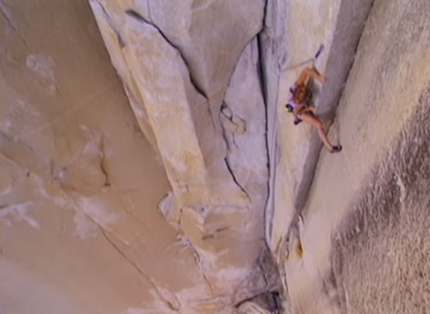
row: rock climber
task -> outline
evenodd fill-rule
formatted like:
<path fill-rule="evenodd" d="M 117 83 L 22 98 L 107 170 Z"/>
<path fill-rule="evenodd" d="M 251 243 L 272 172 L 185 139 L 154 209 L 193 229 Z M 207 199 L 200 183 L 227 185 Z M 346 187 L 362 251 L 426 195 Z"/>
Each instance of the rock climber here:
<path fill-rule="evenodd" d="M 327 133 L 321 120 L 317 117 L 315 115 L 316 108 L 311 103 L 312 94 L 308 86 L 310 79 L 314 78 L 323 84 L 326 79 L 313 67 L 307 67 L 302 72 L 290 90 L 292 94 L 292 96 L 289 102 L 286 106 L 289 112 L 293 113 L 295 118 L 294 123 L 296 125 L 303 121 L 317 128 L 320 137 L 324 144 L 331 153 L 342 151 L 342 145 L 332 145 L 327 137 Z"/>

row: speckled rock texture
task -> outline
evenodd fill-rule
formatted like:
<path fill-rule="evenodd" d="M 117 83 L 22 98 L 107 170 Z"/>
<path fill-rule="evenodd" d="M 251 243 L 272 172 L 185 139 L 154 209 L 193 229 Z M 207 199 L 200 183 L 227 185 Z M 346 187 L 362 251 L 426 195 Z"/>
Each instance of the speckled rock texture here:
<path fill-rule="evenodd" d="M 320 153 L 309 193 L 299 219 L 293 225 L 285 242 L 284 263 L 289 300 L 289 310 L 298 313 L 425 313 L 429 303 L 427 270 L 428 240 L 428 180 L 429 176 L 428 123 L 430 72 L 430 21 L 426 13 L 430 8 L 429 3 L 417 1 L 392 1 L 376 0 L 373 5 L 360 40 L 352 67 L 329 134 L 343 144 L 344 150 L 339 154 L 330 154 L 323 149 Z"/>
<path fill-rule="evenodd" d="M 216 0 L 44 0 L 38 1 L 0 0 L 0 313 L 11 314 L 142 314 L 157 313 L 200 314 L 427 313 L 430 306 L 429 250 L 430 114 L 430 2 L 419 0 Z M 315 130 L 305 123 L 294 125 L 292 116 L 285 110 L 289 89 L 304 67 L 314 65 L 328 78 L 324 84 L 312 83 L 318 115 L 328 129 L 331 141 L 344 145 L 341 154 L 329 154 L 322 145 Z M 316 62 L 312 58 L 320 45 L 326 48 Z"/>

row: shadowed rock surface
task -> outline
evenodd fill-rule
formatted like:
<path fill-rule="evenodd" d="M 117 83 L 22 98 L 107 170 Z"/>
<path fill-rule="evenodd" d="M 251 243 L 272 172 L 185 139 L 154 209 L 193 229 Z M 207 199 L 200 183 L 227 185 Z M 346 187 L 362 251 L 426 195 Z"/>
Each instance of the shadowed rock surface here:
<path fill-rule="evenodd" d="M 430 157 L 429 142 L 430 128 L 425 125 L 429 118 L 430 100 L 430 87 L 427 87 L 419 99 L 418 108 L 381 166 L 374 170 L 370 178 L 372 185 L 364 189 L 362 196 L 354 205 L 352 213 L 346 217 L 339 232 L 334 238 L 335 245 L 333 249 L 332 258 L 336 280 L 344 288 L 344 298 L 339 300 L 345 308 L 350 313 L 425 313 L 430 305 L 430 264 L 428 260 L 430 232 L 430 219 L 429 215 L 430 197 L 427 192 L 430 180 Z"/>
<path fill-rule="evenodd" d="M 425 313 L 430 306 L 429 265 L 429 186 L 430 26 L 428 1 L 350 0 L 187 0 L 181 1 L 159 0 L 44 0 L 36 2 L 0 0 L 0 313 L 123 314 L 174 313 L 266 314 L 271 313 Z M 292 116 L 285 109 L 290 87 L 304 67 L 314 65 L 327 76 L 326 84 L 313 83 L 318 115 L 330 130 L 329 138 L 345 148 L 340 154 L 328 154 L 313 128 L 303 123 L 295 127 Z M 317 61 L 312 58 L 322 43 L 325 49 Z"/>

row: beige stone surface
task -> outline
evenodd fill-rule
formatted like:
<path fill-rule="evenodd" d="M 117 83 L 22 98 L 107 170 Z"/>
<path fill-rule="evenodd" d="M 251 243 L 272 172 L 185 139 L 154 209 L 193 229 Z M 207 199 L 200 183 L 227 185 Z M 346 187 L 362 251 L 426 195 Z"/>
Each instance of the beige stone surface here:
<path fill-rule="evenodd" d="M 149 2 L 150 10 L 140 1 L 126 5 L 112 1 L 92 1 L 91 5 L 112 60 L 125 85 L 137 87 L 132 92 L 145 112 L 173 190 L 171 194 L 159 206 L 166 218 L 175 228 L 184 232 L 184 238 L 195 249 L 195 253 L 215 296 L 222 295 L 223 302 L 227 304 L 234 303 L 265 289 L 274 281 L 265 281 L 258 265 L 260 257 L 266 253 L 263 231 L 264 211 L 267 194 L 267 155 L 265 137 L 265 107 L 259 75 L 259 50 L 256 39 L 251 39 L 261 27 L 263 8 L 261 1 L 253 1 L 245 11 L 226 2 L 212 3 L 191 6 L 186 2 L 167 7 Z M 234 25 L 239 25 L 224 36 L 214 35 L 228 27 L 229 17 L 235 15 Z M 206 22 L 219 17 L 215 10 L 223 13 L 223 23 L 210 24 Z M 188 29 L 179 28 L 178 15 L 184 23 L 189 23 Z M 208 40 L 210 45 L 217 44 L 218 48 L 206 50 Z M 172 15 L 172 19 L 158 19 L 163 15 Z M 209 70 L 216 61 L 217 71 Z M 210 91 L 204 85 L 210 80 Z"/>
<path fill-rule="evenodd" d="M 229 79 L 238 60 L 244 48 L 261 29 L 264 11 L 265 1 L 261 0 L 244 1 L 240 0 L 223 0 L 219 1 L 203 0 L 194 1 L 190 0 L 176 2 L 173 6 L 171 1 L 159 0 L 139 0 L 129 1 L 103 0 L 98 3 L 103 6 L 113 22 L 121 25 L 124 18 L 123 13 L 129 10 L 134 11 L 149 23 L 155 25 L 176 48 L 180 51 L 188 66 L 193 80 L 203 94 L 211 100 L 222 101 Z M 121 32 L 121 27 L 116 28 Z"/>
<path fill-rule="evenodd" d="M 314 65 L 327 76 L 327 82 L 323 85 L 315 83 L 313 87 L 316 97 L 317 113 L 321 116 L 326 126 L 330 126 L 332 117 L 350 68 L 363 25 L 366 20 L 372 1 L 353 2 L 345 1 L 322 1 L 318 2 L 272 1 L 267 9 L 266 22 L 267 29 L 262 36 L 264 61 L 266 80 L 269 125 L 268 130 L 268 137 L 271 173 L 270 180 L 270 195 L 267 207 L 266 228 L 266 239 L 276 259 L 280 266 L 279 270 L 283 279 L 284 291 L 288 291 L 287 277 L 283 266 L 283 260 L 287 249 L 288 239 L 291 235 L 299 214 L 304 207 L 314 175 L 314 171 L 322 145 L 315 130 L 303 123 L 295 127 L 292 116 L 284 108 L 290 97 L 289 90 L 300 73 L 306 67 Z M 324 45 L 324 51 L 314 64 L 312 60 L 320 45 Z"/>
<path fill-rule="evenodd" d="M 287 233 L 296 213 L 302 209 L 307 196 L 309 185 L 312 180 L 314 168 L 322 145 L 315 131 L 310 126 L 302 124 L 296 127 L 292 122 L 292 115 L 286 111 L 285 106 L 289 99 L 290 95 L 289 89 L 304 68 L 313 65 L 311 61 L 321 44 L 325 46 L 324 51 L 314 65 L 328 78 L 324 86 L 315 82 L 315 89 L 317 112 L 323 119 L 328 127 L 332 116 L 325 114 L 334 110 L 342 91 L 342 86 L 347 76 L 358 41 L 372 1 L 355 2 L 339 1 L 320 1 L 314 4 L 308 1 L 298 2 L 287 2 L 286 13 L 283 20 L 288 33 L 285 35 L 286 45 L 286 52 L 285 57 L 278 60 L 279 84 L 277 106 L 275 110 L 278 121 L 280 149 L 280 157 L 276 162 L 277 176 L 272 190 L 275 195 L 273 219 L 278 225 L 274 226 L 269 242 L 272 249 L 276 250 L 280 243 Z M 338 139 L 332 139 L 335 145 Z M 278 55 L 284 51 L 280 50 Z"/>
<path fill-rule="evenodd" d="M 330 137 L 340 139 L 345 151 L 334 156 L 322 149 L 312 184 L 297 230 L 290 234 L 285 261 L 286 276 L 291 311 L 301 313 L 384 313 L 388 310 L 394 313 L 415 313 L 428 307 L 428 297 L 409 296 L 406 291 L 425 291 L 429 277 L 413 275 L 427 268 L 422 256 L 428 249 L 424 244 L 430 236 L 426 232 L 428 204 L 427 197 L 423 193 L 429 173 L 425 163 L 429 159 L 426 141 L 428 130 L 424 113 L 428 111 L 429 61 L 430 25 L 425 12 L 429 9 L 427 3 L 403 1 L 375 1 L 358 48 L 353 67 L 351 71 L 330 132 Z M 409 237 L 414 237 L 419 243 L 407 243 Z M 416 216 L 422 217 L 419 224 Z"/>
<path fill-rule="evenodd" d="M 44 0 L 36 2 L 0 0 L 0 313 L 118 314 L 179 313 L 263 314 L 272 313 L 424 313 L 429 307 L 429 196 L 429 127 L 430 44 L 429 3 L 417 0 L 307 1 L 269 0 L 188 0 L 175 2 L 164 0 Z M 322 43 L 326 48 L 315 65 L 327 76 L 327 83 L 314 85 L 319 114 L 330 129 L 329 137 L 345 149 L 334 156 L 325 151 L 315 131 L 305 124 L 294 126 L 285 108 L 291 85 Z"/>
<path fill-rule="evenodd" d="M 263 1 L 252 1 L 246 9 L 240 10 L 230 2 L 197 3 L 185 2 L 168 7 L 163 2 L 141 1 L 126 3 L 111 1 L 92 2 L 91 4 L 114 64 L 126 85 L 136 87 L 131 89 L 134 96 L 149 115 L 149 122 L 156 137 L 167 172 L 180 206 L 206 206 L 214 204 L 235 204 L 235 206 L 245 206 L 247 201 L 246 197 L 233 181 L 224 160 L 227 153 L 227 146 L 223 137 L 219 113 L 229 81 L 240 56 L 245 47 L 261 28 L 263 9 Z M 210 20 L 220 18 L 217 14 L 222 14 L 222 23 L 210 24 Z M 218 49 L 210 49 L 211 45 L 216 45 Z M 228 36 L 218 36 L 224 34 L 229 29 Z M 210 88 L 203 88 L 210 81 Z M 233 28 L 230 23 L 241 26 Z M 184 24 L 189 28 L 177 27 Z M 174 138 L 170 134 L 178 134 Z"/>
<path fill-rule="evenodd" d="M 163 311 L 183 300 L 210 293 L 191 250 L 178 238 L 180 234 L 167 223 L 158 209 L 158 204 L 170 187 L 162 164 L 140 131 L 118 78 L 112 68 L 87 1 L 63 1 L 32 3 L 13 1 L 2 1 L 1 28 L 0 136 L 1 165 L 0 178 L 1 282 L 1 313 L 46 313 L 48 307 L 52 312 L 63 313 L 62 308 L 74 313 L 124 313 L 145 308 L 157 308 Z M 37 293 L 25 293 L 38 287 Z"/>
<path fill-rule="evenodd" d="M 0 124 L 1 179 L 0 212 L 1 234 L 1 312 L 46 313 L 48 299 L 56 298 L 48 311 L 61 312 L 64 307 L 72 313 L 228 313 L 234 311 L 233 305 L 268 289 L 276 283 L 276 273 L 265 275 L 266 267 L 270 267 L 263 231 L 264 209 L 267 196 L 267 157 L 265 141 L 265 111 L 258 71 L 259 50 L 254 37 L 261 27 L 264 2 L 256 1 L 245 10 L 229 2 L 177 5 L 190 16 L 189 34 L 177 37 L 178 47 L 166 40 L 164 32 L 138 15 L 140 3 L 129 5 L 136 13 L 109 11 L 98 3 L 46 1 L 40 3 L 2 2 L 1 31 L 6 37 L 1 42 L 1 93 Z M 202 28 L 211 19 L 217 21 L 223 16 L 226 23 L 216 23 L 212 38 Z M 39 292 L 22 301 L 17 291 L 28 291 L 40 286 Z M 169 34 L 180 30 L 172 19 L 172 24 L 163 24 Z M 168 14 L 165 3 L 155 15 Z M 223 102 L 230 112 L 221 114 L 220 109 Z M 111 60 L 122 81 L 110 66 Z M 110 55 L 106 53 L 99 29 Z"/>

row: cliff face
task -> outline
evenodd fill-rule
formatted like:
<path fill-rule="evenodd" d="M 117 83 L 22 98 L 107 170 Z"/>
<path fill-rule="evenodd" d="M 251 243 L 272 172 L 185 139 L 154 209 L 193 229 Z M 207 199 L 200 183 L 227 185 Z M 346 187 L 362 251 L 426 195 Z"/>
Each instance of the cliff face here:
<path fill-rule="evenodd" d="M 276 281 L 264 277 L 259 262 L 268 252 L 265 246 L 263 227 L 265 202 L 267 198 L 268 164 L 265 133 L 265 106 L 259 72 L 259 51 L 256 36 L 263 26 L 264 1 L 235 1 L 199 2 L 189 1 L 174 5 L 161 1 L 136 1 L 128 3 L 117 1 L 92 1 L 91 5 L 112 60 L 124 85 L 142 130 L 152 141 L 154 147 L 160 154 L 173 190 L 161 205 L 161 209 L 167 221 L 182 234 L 197 256 L 199 266 L 209 290 L 194 294 L 192 302 L 208 299 L 208 310 L 220 310 L 226 305 L 231 305 L 268 289 Z M 187 300 L 179 300 L 180 307 L 190 307 Z M 203 306 L 195 311 L 203 311 Z"/>
<path fill-rule="evenodd" d="M 265 270 L 272 265 L 264 238 L 264 213 L 268 192 L 268 175 L 265 130 L 265 106 L 259 72 L 259 50 L 256 37 L 263 25 L 264 2 L 191 2 L 171 6 L 166 2 L 90 2 L 94 17 L 87 2 L 45 1 L 41 3 L 2 2 L 1 24 L 3 36 L 1 50 L 1 158 L 2 306 L 6 312 L 26 312 L 30 307 L 34 313 L 46 313 L 46 300 L 53 292 L 57 296 L 48 311 L 62 313 L 65 307 L 72 313 L 133 313 L 141 311 L 196 313 L 229 312 L 235 304 L 273 288 L 277 281 L 276 272 Z M 34 297 L 22 303 L 19 296 L 22 289 L 30 290 L 40 287 Z M 119 77 L 111 66 L 99 29 Z"/>
<path fill-rule="evenodd" d="M 166 282 L 173 276 L 190 288 L 193 276 L 200 276 L 192 252 L 177 244 L 179 233 L 169 226 L 157 208 L 159 202 L 170 188 L 163 166 L 140 131 L 117 76 L 112 68 L 108 66 L 110 62 L 89 7 L 86 1 L 2 2 L 1 26 L 1 115 L 0 156 L 1 224 L 1 313 L 120 313 L 153 301 L 154 282 L 145 278 L 145 274 L 159 273 Z M 169 263 L 170 267 L 165 267 L 157 261 L 174 259 L 179 255 L 184 263 Z"/>
<path fill-rule="evenodd" d="M 312 184 L 295 233 L 291 233 L 289 245 L 290 255 L 285 261 L 290 298 L 294 311 L 309 313 L 317 311 L 325 313 L 380 313 L 388 311 L 392 313 L 414 313 L 426 310 L 429 303 L 428 287 L 429 275 L 424 272 L 429 266 L 424 257 L 428 251 L 428 195 L 424 190 L 428 189 L 429 175 L 428 124 L 430 69 L 429 64 L 430 22 L 426 13 L 430 8 L 430 4 L 417 1 L 375 1 L 365 26 L 330 132 L 331 137 L 339 140 L 344 146 L 344 152 L 335 156 L 324 151 L 320 153 Z M 299 242 L 302 250 L 301 259 L 296 252 Z"/>
<path fill-rule="evenodd" d="M 429 129 L 426 122 L 429 107 L 430 39 L 429 5 L 425 1 L 347 0 L 317 1 L 259 0 L 187 0 L 174 2 L 165 0 L 44 0 L 37 2 L 2 0 L 0 4 L 0 241 L 0 313 L 136 314 L 147 313 L 305 313 L 381 312 L 414 313 L 414 307 L 428 308 L 428 275 L 426 257 L 428 234 Z M 304 123 L 295 126 L 285 108 L 291 85 L 304 67 L 312 65 L 312 58 L 322 43 L 325 49 L 314 65 L 328 77 L 325 85 L 313 84 L 318 113 L 330 130 L 329 137 L 345 149 L 334 156 L 325 151 L 316 132 Z"/>

